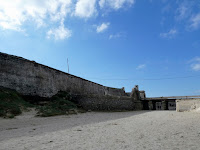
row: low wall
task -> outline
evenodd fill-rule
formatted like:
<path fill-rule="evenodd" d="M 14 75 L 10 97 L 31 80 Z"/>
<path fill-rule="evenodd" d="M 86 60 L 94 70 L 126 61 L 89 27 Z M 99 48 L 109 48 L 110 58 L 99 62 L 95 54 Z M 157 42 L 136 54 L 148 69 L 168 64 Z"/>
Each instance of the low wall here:
<path fill-rule="evenodd" d="M 50 97 L 54 95 L 59 91 L 68 91 L 73 94 L 87 95 L 88 94 L 95 94 L 100 96 L 107 95 L 124 96 L 126 92 L 122 89 L 112 88 L 101 85 L 84 79 L 64 72 L 37 63 L 23 58 L 3 53 L 0 53 L 0 86 L 16 90 L 18 92 L 24 95 L 38 96 L 43 97 Z"/>
<path fill-rule="evenodd" d="M 100 97 L 86 97 L 79 100 L 79 103 L 84 109 L 89 110 L 94 110 L 99 111 L 97 110 L 114 111 L 131 110 L 142 110 L 142 102 L 140 101 L 134 101 L 129 97 L 124 97 L 126 96 L 120 97 L 114 97 L 106 96 L 102 96 Z"/>
<path fill-rule="evenodd" d="M 186 100 L 176 100 L 176 111 L 180 112 L 189 111 L 200 111 L 200 99 L 188 99 Z"/>

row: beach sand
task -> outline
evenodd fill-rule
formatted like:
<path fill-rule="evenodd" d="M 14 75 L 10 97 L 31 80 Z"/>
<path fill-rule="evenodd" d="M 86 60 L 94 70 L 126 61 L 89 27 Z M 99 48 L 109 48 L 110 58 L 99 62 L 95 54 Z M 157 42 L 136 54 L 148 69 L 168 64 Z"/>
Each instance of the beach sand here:
<path fill-rule="evenodd" d="M 200 113 L 188 112 L 162 111 L 134 111 L 130 112 L 89 112 L 76 115 L 60 116 L 43 118 L 41 117 L 34 117 L 34 112 L 28 112 L 16 117 L 15 119 L 0 119 L 0 150 L 125 150 L 162 150 L 160 149 L 169 150 L 195 150 L 200 149 Z"/>

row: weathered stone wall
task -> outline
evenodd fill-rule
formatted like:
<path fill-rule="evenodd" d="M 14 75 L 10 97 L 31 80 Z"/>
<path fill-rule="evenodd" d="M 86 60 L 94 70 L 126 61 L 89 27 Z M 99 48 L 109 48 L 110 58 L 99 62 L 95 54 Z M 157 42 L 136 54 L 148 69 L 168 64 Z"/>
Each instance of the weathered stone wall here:
<path fill-rule="evenodd" d="M 138 105 L 129 97 L 116 97 L 104 96 L 98 97 L 94 96 L 96 97 L 86 97 L 79 100 L 79 103 L 84 109 L 89 110 L 97 110 L 114 111 L 131 110 L 136 110 Z"/>
<path fill-rule="evenodd" d="M 176 100 L 176 111 L 180 112 L 189 111 L 200 111 L 200 99 L 187 99 L 185 100 Z"/>
<path fill-rule="evenodd" d="M 85 94 L 83 95 L 91 94 L 95 94 L 101 96 L 106 95 L 110 95 L 121 96 L 125 95 L 125 91 L 123 89 L 119 89 L 107 87 L 101 85 L 84 79 L 64 72 L 51 68 L 23 58 L 2 53 L 0 53 L 0 86 L 16 90 L 17 91 L 22 94 L 27 95 L 45 97 L 50 97 L 54 95 L 59 91 L 69 91 L 73 94 Z"/>

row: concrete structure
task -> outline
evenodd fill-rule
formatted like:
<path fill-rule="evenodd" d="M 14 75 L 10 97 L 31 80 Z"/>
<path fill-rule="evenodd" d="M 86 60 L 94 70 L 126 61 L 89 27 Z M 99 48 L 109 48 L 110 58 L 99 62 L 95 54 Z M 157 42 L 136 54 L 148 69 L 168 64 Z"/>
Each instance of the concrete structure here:
<path fill-rule="evenodd" d="M 155 97 L 149 98 L 141 99 L 145 105 L 144 109 L 155 110 L 177 110 L 178 112 L 189 111 L 196 111 L 196 110 L 200 111 L 200 95 L 191 96 L 180 96 L 162 97 Z"/>
<path fill-rule="evenodd" d="M 154 98 L 150 98 L 140 99 L 143 101 L 144 109 L 147 110 L 176 110 L 176 102 L 175 100 L 177 99 L 172 98 L 174 99 L 163 97 L 156 97 Z"/>
<path fill-rule="evenodd" d="M 148 102 L 149 108 L 149 110 L 176 110 L 176 104 L 175 100 L 151 100 Z"/>
<path fill-rule="evenodd" d="M 200 98 L 195 99 L 194 97 L 194 99 L 190 99 L 176 100 L 176 111 L 180 112 L 189 111 L 200 111 Z"/>

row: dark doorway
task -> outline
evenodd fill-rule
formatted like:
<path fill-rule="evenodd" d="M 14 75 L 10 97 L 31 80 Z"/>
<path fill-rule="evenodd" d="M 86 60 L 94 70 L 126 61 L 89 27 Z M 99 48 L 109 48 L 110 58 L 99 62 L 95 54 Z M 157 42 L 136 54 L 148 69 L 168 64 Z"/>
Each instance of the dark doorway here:
<path fill-rule="evenodd" d="M 143 110 L 149 110 L 149 101 L 143 101 Z"/>

